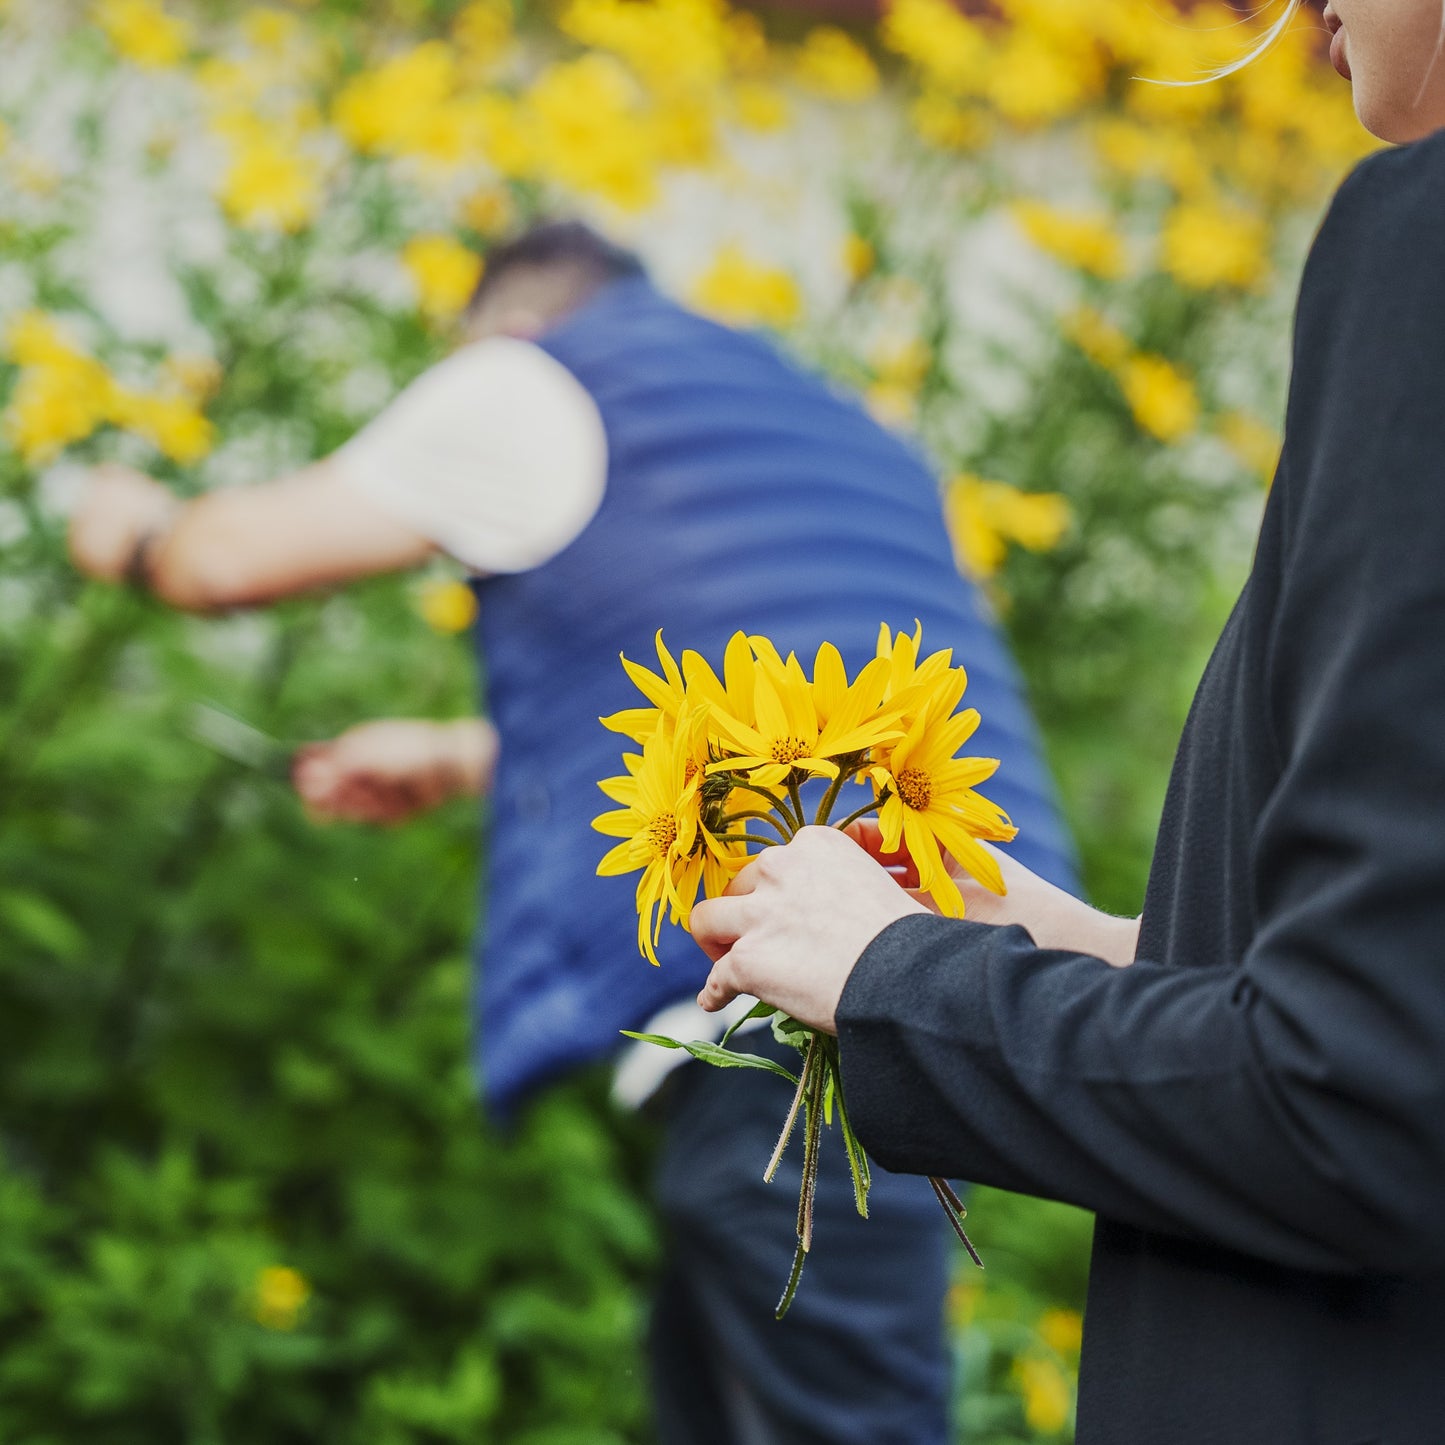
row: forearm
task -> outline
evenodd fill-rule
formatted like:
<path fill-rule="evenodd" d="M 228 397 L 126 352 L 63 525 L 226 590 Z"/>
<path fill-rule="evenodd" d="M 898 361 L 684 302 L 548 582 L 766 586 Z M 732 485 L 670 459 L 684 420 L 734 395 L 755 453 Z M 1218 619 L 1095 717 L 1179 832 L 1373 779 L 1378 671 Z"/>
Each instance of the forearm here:
<path fill-rule="evenodd" d="M 1165 966 L 1144 962 L 1122 971 L 1105 967 L 1095 957 L 1033 948 L 1021 929 L 1000 929 L 919 917 L 896 922 L 865 950 L 843 995 L 837 1016 L 849 1109 L 865 1145 L 887 1168 L 950 1175 L 1071 1202 L 1137 1227 L 1215 1242 L 1293 1268 L 1334 1270 L 1437 1268 L 1445 1243 L 1423 1204 L 1438 1192 L 1439 1152 L 1400 1127 L 1408 1101 L 1370 1110 L 1270 1064 L 1280 1035 L 1292 1027 L 1238 968 Z"/>
<path fill-rule="evenodd" d="M 325 461 L 278 480 L 254 486 L 219 490 L 177 506 L 145 546 L 142 578 L 160 598 L 179 609 L 204 612 L 228 608 L 258 606 L 314 589 L 417 565 L 435 553 L 434 544 L 379 510 L 353 488 Z"/>

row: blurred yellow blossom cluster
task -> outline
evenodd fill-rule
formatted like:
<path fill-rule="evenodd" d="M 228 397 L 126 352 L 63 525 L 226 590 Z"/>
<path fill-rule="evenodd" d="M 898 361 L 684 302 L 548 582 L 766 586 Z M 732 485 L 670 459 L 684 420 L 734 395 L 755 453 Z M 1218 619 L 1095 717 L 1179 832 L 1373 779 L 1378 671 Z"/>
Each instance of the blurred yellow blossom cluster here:
<path fill-rule="evenodd" d="M 783 329 L 798 319 L 803 304 L 797 284 L 788 272 L 756 261 L 738 244 L 730 243 L 719 252 L 712 266 L 694 285 L 692 300 L 701 308 L 725 323 L 736 325 L 758 324 Z"/>
<path fill-rule="evenodd" d="M 1011 543 L 1033 551 L 1048 551 L 1055 547 L 1067 532 L 1073 517 L 1067 499 L 1057 493 L 1028 493 L 1003 482 L 989 481 L 965 474 L 951 480 L 945 496 L 946 513 L 960 568 L 982 579 L 993 577 L 1003 564 Z"/>
<path fill-rule="evenodd" d="M 143 437 L 166 456 L 183 464 L 199 461 L 213 446 L 213 427 L 199 408 L 206 382 L 185 366 L 169 367 L 171 386 L 159 391 L 141 391 L 122 385 L 100 362 L 68 338 L 51 317 L 35 310 L 21 314 L 12 322 L 4 337 L 4 354 L 20 371 L 3 419 L 6 438 L 26 462 L 33 464 L 50 460 L 68 445 L 83 440 L 101 427 L 109 424 Z"/>
<path fill-rule="evenodd" d="M 260 1270 L 254 1283 L 252 1314 L 257 1323 L 270 1330 L 287 1332 L 295 1330 L 312 1295 L 311 1285 L 299 1271 L 288 1266 L 273 1265 Z"/>

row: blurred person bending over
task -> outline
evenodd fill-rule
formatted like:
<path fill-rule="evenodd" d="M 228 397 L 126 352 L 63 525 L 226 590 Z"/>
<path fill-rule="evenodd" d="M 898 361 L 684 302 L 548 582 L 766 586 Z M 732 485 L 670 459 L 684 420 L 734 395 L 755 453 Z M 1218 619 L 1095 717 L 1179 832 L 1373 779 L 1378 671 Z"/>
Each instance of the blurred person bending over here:
<path fill-rule="evenodd" d="M 669 1240 L 650 1338 L 658 1433 L 670 1445 L 941 1445 L 949 1438 L 950 1368 L 943 1313 L 950 1250 L 945 1220 L 924 1180 L 876 1174 L 867 1221 L 856 1216 L 843 1148 L 824 1150 L 814 1250 L 789 1318 L 772 1317 L 794 1253 L 798 1157 L 768 1186 L 760 1177 L 790 1099 L 787 1085 L 767 1074 L 719 1071 L 645 1045 L 619 1050 L 621 1028 L 716 1039 L 726 1024 L 694 1003 L 708 960 L 679 929 L 665 930 L 658 969 L 639 958 L 631 886 L 594 873 L 606 843 L 588 825 L 604 804 L 595 782 L 617 772 L 622 740 L 597 721 L 636 702 L 617 655 L 652 663 L 655 633 L 718 662 L 733 632 L 761 633 L 809 661 L 823 639 L 837 644 L 851 672 L 873 655 L 880 622 L 909 629 L 920 618 L 928 648 L 953 647 L 984 720 L 971 747 L 1004 762 L 991 793 L 1021 827 L 1015 855 L 1035 872 L 1069 887 L 1071 859 L 1013 667 L 980 599 L 954 568 L 934 478 L 911 449 L 763 341 L 693 315 L 654 290 L 637 259 L 575 223 L 544 225 L 493 253 L 468 315 L 464 342 L 335 454 L 291 476 L 181 504 L 153 480 L 115 467 L 98 471 L 71 527 L 76 563 L 98 578 L 141 580 L 173 606 L 204 611 L 252 605 L 451 554 L 473 573 L 490 722 L 371 721 L 303 752 L 295 768 L 298 792 L 318 815 L 391 823 L 457 795 L 491 793 L 492 818 L 477 990 L 480 1070 L 489 1107 L 503 1118 L 565 1070 L 616 1056 L 615 1092 L 624 1104 L 652 1098 L 663 1129 L 654 1188 Z M 791 1058 L 764 1030 L 748 1047 Z"/>

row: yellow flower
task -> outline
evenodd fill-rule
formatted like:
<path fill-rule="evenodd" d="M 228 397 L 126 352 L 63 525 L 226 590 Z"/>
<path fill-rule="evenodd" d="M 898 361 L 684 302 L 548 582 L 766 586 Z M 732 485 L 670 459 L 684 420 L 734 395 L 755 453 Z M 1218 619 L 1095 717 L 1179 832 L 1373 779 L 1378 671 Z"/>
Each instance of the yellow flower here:
<path fill-rule="evenodd" d="M 997 770 L 998 760 L 954 756 L 976 729 L 980 718 L 975 709 L 955 712 L 967 686 L 964 669 L 947 666 L 947 654 L 936 654 L 914 672 L 917 641 L 900 634 L 891 646 L 912 675 L 905 697 L 912 700 L 903 736 L 877 748 L 871 773 L 880 802 L 879 820 L 884 848 L 893 852 L 905 846 L 918 871 L 920 888 L 929 893 L 941 912 L 953 917 L 964 916 L 962 896 L 939 850 L 940 845 L 959 866 L 989 890 L 1001 894 L 1006 890 L 997 863 L 977 840 L 1010 841 L 1017 832 L 1000 808 L 974 790 Z"/>
<path fill-rule="evenodd" d="M 445 322 L 451 320 L 463 310 L 474 291 L 482 273 L 483 263 L 481 257 L 451 237 L 443 235 L 425 235 L 412 238 L 403 249 L 402 259 L 416 286 L 419 304 L 423 312 L 434 321 Z"/>
<path fill-rule="evenodd" d="M 418 595 L 417 606 L 424 620 L 435 631 L 447 634 L 460 633 L 469 628 L 476 619 L 478 609 L 474 592 L 465 583 L 454 579 L 436 579 L 424 585 Z"/>
<path fill-rule="evenodd" d="M 443 159 L 454 159 L 447 147 L 455 143 L 455 126 L 446 126 L 458 81 L 454 51 L 443 41 L 428 41 L 352 78 L 337 94 L 332 110 L 333 120 L 344 138 L 356 149 L 365 153 L 433 155 L 439 143 L 443 148 Z"/>
<path fill-rule="evenodd" d="M 787 781 L 793 770 L 835 779 L 839 774 L 838 758 L 865 750 L 898 734 L 890 725 L 900 710 L 880 711 L 889 672 L 887 661 L 876 659 L 864 667 L 852 684 L 847 684 L 840 655 L 831 643 L 822 644 L 815 660 L 815 676 L 811 683 L 793 655 L 784 662 L 764 638 L 751 638 L 759 667 L 754 677 L 751 718 L 740 717 L 723 706 L 712 706 L 712 722 L 727 755 L 709 766 L 708 772 L 748 772 L 750 782 L 768 789 Z"/>
<path fill-rule="evenodd" d="M 490 186 L 475 192 L 462 204 L 461 217 L 464 223 L 483 236 L 492 236 L 506 232 L 513 224 L 515 217 L 515 207 L 509 191 L 504 186 Z"/>
<path fill-rule="evenodd" d="M 1084 307 L 1073 312 L 1064 318 L 1061 324 L 1062 334 L 1097 365 L 1111 370 L 1123 364 L 1131 354 L 1131 345 L 1123 333 L 1095 309 Z"/>
<path fill-rule="evenodd" d="M 680 728 L 673 732 L 659 728 L 643 745 L 642 755 L 628 758 L 629 774 L 600 782 L 601 791 L 622 807 L 600 814 L 591 825 L 599 832 L 623 840 L 608 851 L 596 868 L 599 876 L 614 876 L 641 870 L 636 896 L 639 949 L 654 966 L 658 963 L 655 947 L 660 934 L 664 906 L 673 920 L 686 926 L 703 876 L 706 853 L 724 851 L 702 825 L 700 813 L 701 775 L 694 769 L 689 777 L 690 729 Z"/>
<path fill-rule="evenodd" d="M 609 56 L 593 52 L 576 60 L 547 67 L 524 97 L 523 109 L 532 142 L 535 168 L 543 175 L 573 189 L 599 194 L 623 209 L 636 210 L 649 206 L 656 196 L 658 158 L 654 131 L 644 122 L 637 85 L 619 63 Z"/>
<path fill-rule="evenodd" d="M 190 27 L 183 21 L 167 14 L 157 0 L 98 0 L 94 12 L 97 22 L 119 54 L 145 68 L 166 68 L 178 64 L 188 52 L 191 39 Z"/>
<path fill-rule="evenodd" d="M 512 8 L 508 0 L 472 0 L 457 13 L 452 25 L 452 34 L 460 50 L 473 65 L 487 66 L 504 54 L 512 37 Z"/>
<path fill-rule="evenodd" d="M 794 69 L 796 77 L 805 88 L 832 99 L 852 102 L 866 99 L 877 91 L 879 80 L 876 66 L 866 50 L 841 30 L 831 26 L 818 26 L 810 30 L 798 52 Z"/>
<path fill-rule="evenodd" d="M 1031 1430 L 1044 1435 L 1053 1435 L 1062 1431 L 1068 1421 L 1072 1402 L 1072 1391 L 1068 1380 L 1055 1361 L 1039 1356 L 1024 1356 L 1014 1362 L 1014 1375 L 1023 1399 L 1025 1420 Z"/>
<path fill-rule="evenodd" d="M 879 38 L 886 47 L 908 58 L 934 86 L 952 92 L 979 87 L 986 58 L 986 43 L 979 25 L 946 0 L 890 0 L 880 25 Z"/>
<path fill-rule="evenodd" d="M 982 579 L 995 575 L 1004 562 L 1010 542 L 1036 552 L 1053 550 L 1068 529 L 1073 514 L 1065 497 L 1055 493 L 1027 493 L 1005 483 L 984 480 L 967 474 L 952 479 L 945 497 L 945 514 L 960 569 Z"/>
<path fill-rule="evenodd" d="M 1060 119 L 1082 108 L 1094 95 L 1103 82 L 1103 70 L 1081 53 L 1068 53 L 1029 31 L 1014 31 L 988 62 L 984 93 L 1001 115 L 1020 127 L 1031 127 Z"/>
<path fill-rule="evenodd" d="M 712 267 L 699 279 L 693 290 L 693 299 L 699 307 L 729 324 L 740 325 L 759 323 L 777 328 L 784 328 L 796 321 L 802 309 L 801 295 L 795 282 L 787 272 L 751 261 L 739 245 L 730 244 L 720 251 Z"/>
<path fill-rule="evenodd" d="M 1083 1321 L 1078 1311 L 1060 1307 L 1045 1310 L 1038 1320 L 1037 1332 L 1046 1345 L 1058 1354 L 1067 1357 L 1077 1357 L 1081 1349 Z"/>
<path fill-rule="evenodd" d="M 1245 413 L 1234 411 L 1220 418 L 1219 433 L 1225 443 L 1243 463 L 1268 483 L 1277 469 L 1282 442 L 1278 432 Z"/>
<path fill-rule="evenodd" d="M 4 416 L 4 433 L 26 463 L 34 465 L 49 461 L 70 444 L 85 439 L 110 418 L 116 387 L 106 368 L 66 339 L 52 320 L 43 313 L 32 311 L 20 314 L 6 331 L 5 352 L 21 369 Z"/>
<path fill-rule="evenodd" d="M 255 49 L 281 55 L 300 39 L 301 24 L 297 17 L 276 9 L 258 7 L 247 11 L 242 17 L 240 27 L 243 37 Z"/>
<path fill-rule="evenodd" d="M 219 200 L 226 213 L 237 223 L 248 228 L 271 229 L 291 233 L 304 229 L 314 219 L 321 201 L 320 175 L 316 163 L 283 135 L 270 133 L 258 123 L 247 125 L 243 123 L 231 128 L 232 160 L 219 185 Z"/>
<path fill-rule="evenodd" d="M 266 1328 L 279 1331 L 290 1331 L 295 1329 L 312 1293 L 310 1284 L 300 1272 L 287 1266 L 269 1266 L 259 1272 L 255 1282 L 252 1312 L 256 1321 Z"/>
<path fill-rule="evenodd" d="M 1164 269 L 1184 286 L 1201 290 L 1221 286 L 1244 288 L 1255 286 L 1263 277 L 1267 263 L 1268 230 L 1262 218 L 1237 208 L 1205 203 L 1185 203 L 1176 207 L 1165 219 L 1161 235 L 1161 256 Z"/>
<path fill-rule="evenodd" d="M 142 436 L 174 460 L 186 465 L 201 459 L 214 445 L 214 427 L 199 409 L 197 394 L 148 394 L 119 386 L 101 363 L 72 344 L 46 314 L 33 311 L 20 314 L 5 335 L 5 352 L 20 368 L 20 375 L 4 417 L 5 432 L 24 460 L 32 464 L 47 462 L 71 443 L 81 441 L 108 422 Z"/>
<path fill-rule="evenodd" d="M 1122 239 L 1106 217 L 1067 211 L 1032 201 L 1019 201 L 1011 207 L 1012 215 L 1031 242 L 1059 260 L 1103 279 L 1116 279 L 1125 271 L 1125 251 Z"/>
<path fill-rule="evenodd" d="M 1147 353 L 1140 353 L 1125 360 L 1119 368 L 1118 377 L 1126 399 L 1139 427 L 1163 442 L 1175 442 L 1193 431 L 1198 419 L 1198 401 L 1192 382 L 1165 358 Z"/>
<path fill-rule="evenodd" d="M 864 279 L 875 269 L 877 262 L 877 254 L 872 244 L 859 235 L 851 233 L 844 240 L 842 258 L 845 271 L 851 281 L 856 284 Z"/>
<path fill-rule="evenodd" d="M 183 465 L 194 464 L 210 452 L 215 443 L 215 428 L 190 396 L 149 394 L 116 389 L 113 393 L 109 417 L 116 425 L 143 437 L 171 459 Z"/>
<path fill-rule="evenodd" d="M 739 82 L 732 88 L 731 95 L 735 115 L 739 123 L 757 132 L 770 132 L 782 129 L 789 120 L 789 108 L 783 93 L 776 87 L 761 81 L 745 80 Z"/>
<path fill-rule="evenodd" d="M 910 105 L 909 115 L 915 129 L 922 138 L 944 149 L 969 149 L 982 145 L 991 134 L 990 124 L 979 111 L 966 108 L 950 98 L 933 91 L 927 91 Z"/>
<path fill-rule="evenodd" d="M 729 49 L 733 43 L 727 7 L 718 0 L 572 0 L 557 23 L 564 33 L 590 47 L 610 51 L 622 58 L 652 89 L 662 92 L 709 87 L 721 81 L 727 73 Z"/>

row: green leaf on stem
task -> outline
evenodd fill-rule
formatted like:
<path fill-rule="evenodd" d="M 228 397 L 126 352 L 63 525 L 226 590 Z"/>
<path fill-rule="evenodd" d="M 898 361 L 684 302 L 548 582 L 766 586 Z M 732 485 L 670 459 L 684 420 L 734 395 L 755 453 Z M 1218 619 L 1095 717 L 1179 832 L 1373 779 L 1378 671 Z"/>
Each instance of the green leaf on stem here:
<path fill-rule="evenodd" d="M 670 1049 L 682 1049 L 695 1058 L 718 1067 L 758 1069 L 776 1074 L 794 1084 L 798 1083 L 798 1077 L 773 1060 L 757 1055 L 737 1053 L 706 1041 L 680 1041 L 665 1036 L 622 1030 L 624 1037 Z"/>

